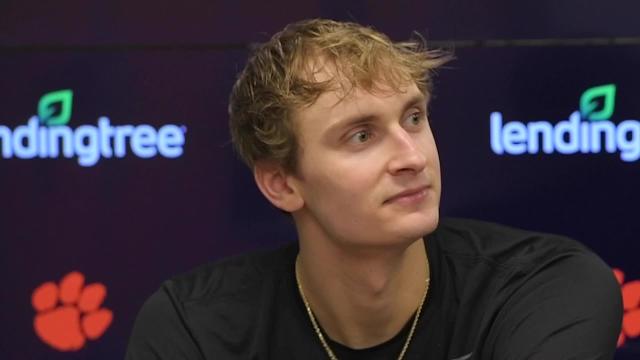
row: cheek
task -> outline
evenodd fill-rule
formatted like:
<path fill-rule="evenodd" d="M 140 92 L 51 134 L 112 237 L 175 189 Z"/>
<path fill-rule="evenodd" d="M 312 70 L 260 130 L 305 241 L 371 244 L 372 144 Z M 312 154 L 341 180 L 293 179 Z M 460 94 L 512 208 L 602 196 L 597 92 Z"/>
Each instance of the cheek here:
<path fill-rule="evenodd" d="M 437 146 L 430 128 L 428 132 L 424 137 L 419 140 L 421 144 L 421 150 L 425 155 L 427 162 L 427 166 L 431 168 L 431 170 L 436 172 L 438 174 L 430 174 L 433 175 L 439 175 L 440 164 L 439 161 L 439 156 Z"/>
<path fill-rule="evenodd" d="M 367 201 L 374 189 L 370 178 L 363 176 L 363 172 L 356 168 L 352 168 L 344 169 L 334 168 L 332 173 L 328 172 L 320 175 L 315 183 L 318 185 L 316 189 L 312 189 L 315 193 L 317 200 L 324 203 L 334 203 L 336 208 L 345 208 L 345 210 L 356 207 L 361 207 Z"/>
<path fill-rule="evenodd" d="M 365 161 L 352 161 L 343 159 L 327 158 L 323 160 L 316 159 L 314 168 L 307 172 L 304 197 L 310 209 L 314 212 L 332 216 L 343 214 L 354 220 L 358 217 L 367 216 L 367 213 L 371 212 L 374 205 L 377 192 L 376 183 L 376 174 L 371 171 L 371 166 Z"/>
<path fill-rule="evenodd" d="M 318 224 L 329 237 L 339 241 L 359 241 L 358 239 L 371 237 L 367 230 L 376 228 L 378 222 L 377 209 L 372 201 L 374 190 L 366 180 L 356 176 L 342 174 L 333 179 L 325 178 L 318 182 L 318 187 L 313 190 L 314 194 L 308 205 L 308 209 L 314 216 Z"/>

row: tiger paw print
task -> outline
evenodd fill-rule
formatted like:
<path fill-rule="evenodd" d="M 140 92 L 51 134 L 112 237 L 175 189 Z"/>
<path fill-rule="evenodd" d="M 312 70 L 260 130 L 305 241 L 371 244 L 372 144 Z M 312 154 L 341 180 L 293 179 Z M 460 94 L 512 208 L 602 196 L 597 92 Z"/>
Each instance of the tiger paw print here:
<path fill-rule="evenodd" d="M 617 346 L 620 347 L 630 338 L 634 338 L 640 336 L 640 280 L 635 280 L 624 283 L 625 277 L 624 272 L 618 269 L 613 269 L 616 278 L 621 286 L 624 312 L 621 332 L 619 336 Z"/>
<path fill-rule="evenodd" d="M 37 313 L 34 319 L 34 328 L 36 333 L 41 340 L 53 348 L 60 351 L 75 351 L 80 349 L 84 346 L 87 339 L 94 340 L 102 336 L 112 322 L 113 314 L 111 310 L 100 308 L 106 295 L 106 288 L 103 284 L 95 283 L 84 286 L 84 275 L 79 272 L 75 271 L 69 273 L 62 278 L 59 285 L 53 282 L 43 283 L 34 290 L 32 296 L 32 304 Z"/>

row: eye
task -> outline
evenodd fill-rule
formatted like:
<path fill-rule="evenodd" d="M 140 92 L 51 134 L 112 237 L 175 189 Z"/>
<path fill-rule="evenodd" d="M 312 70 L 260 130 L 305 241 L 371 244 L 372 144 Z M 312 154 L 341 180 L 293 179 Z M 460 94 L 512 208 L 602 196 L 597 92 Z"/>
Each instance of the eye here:
<path fill-rule="evenodd" d="M 421 126 L 424 120 L 425 120 L 423 114 L 420 112 L 415 112 L 411 114 L 406 118 L 406 121 L 408 125 L 413 127 L 417 127 Z"/>
<path fill-rule="evenodd" d="M 371 132 L 368 130 L 360 130 L 352 135 L 349 140 L 349 141 L 353 143 L 360 144 L 364 143 L 370 140 L 371 136 Z"/>

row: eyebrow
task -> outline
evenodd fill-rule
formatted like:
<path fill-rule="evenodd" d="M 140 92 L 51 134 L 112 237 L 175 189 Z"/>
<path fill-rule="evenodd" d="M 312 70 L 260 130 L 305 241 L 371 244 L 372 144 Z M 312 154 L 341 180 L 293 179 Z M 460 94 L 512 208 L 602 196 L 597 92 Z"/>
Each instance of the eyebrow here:
<path fill-rule="evenodd" d="M 360 124 L 368 123 L 377 118 L 377 115 L 371 114 L 366 114 L 364 115 L 357 115 L 343 118 L 337 121 L 333 124 L 328 127 L 325 132 L 323 136 L 325 138 L 331 138 L 333 134 L 345 128 Z M 427 104 L 428 99 L 423 93 L 418 93 L 407 100 L 403 106 L 402 111 L 403 112 L 412 107 L 418 105 Z"/>

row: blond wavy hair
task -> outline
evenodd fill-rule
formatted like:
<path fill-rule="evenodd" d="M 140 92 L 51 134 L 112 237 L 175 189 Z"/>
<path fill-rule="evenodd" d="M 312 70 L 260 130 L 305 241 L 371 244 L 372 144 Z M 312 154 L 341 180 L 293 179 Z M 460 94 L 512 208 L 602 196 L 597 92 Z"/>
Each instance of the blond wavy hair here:
<path fill-rule="evenodd" d="M 247 165 L 253 169 L 257 161 L 266 160 L 274 161 L 287 170 L 295 172 L 299 145 L 297 141 L 293 117 L 294 112 L 314 103 L 322 93 L 341 87 L 347 94 L 349 89 L 360 88 L 371 91 L 383 85 L 396 90 L 413 82 L 428 98 L 430 94 L 432 72 L 450 58 L 447 52 L 427 50 L 422 37 L 405 42 L 394 43 L 385 35 L 370 28 L 355 23 L 318 19 L 313 19 L 290 24 L 256 49 L 232 89 L 229 102 L 230 132 L 235 149 Z M 332 67 L 333 78 L 322 81 L 315 80 L 319 61 Z"/>

